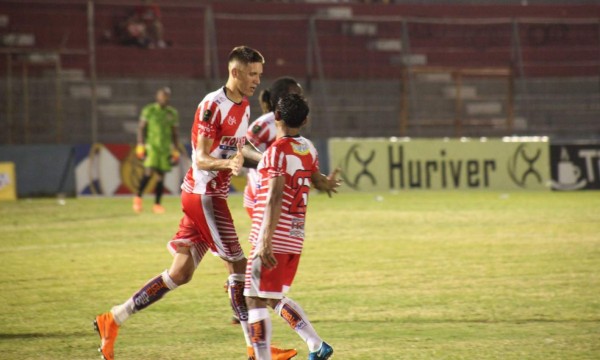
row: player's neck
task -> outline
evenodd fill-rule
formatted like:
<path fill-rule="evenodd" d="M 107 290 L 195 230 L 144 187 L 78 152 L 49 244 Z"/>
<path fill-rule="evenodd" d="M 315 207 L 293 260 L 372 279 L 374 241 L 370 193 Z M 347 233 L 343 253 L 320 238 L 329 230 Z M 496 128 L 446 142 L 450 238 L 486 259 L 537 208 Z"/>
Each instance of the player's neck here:
<path fill-rule="evenodd" d="M 243 95 L 237 90 L 236 89 L 230 81 L 228 81 L 225 86 L 225 93 L 228 99 L 237 104 L 239 104 L 243 99 Z"/>
<path fill-rule="evenodd" d="M 279 139 L 285 137 L 296 137 L 300 136 L 300 129 L 298 128 L 290 128 L 283 126 L 282 127 L 278 127 L 277 132 L 277 139 Z"/>

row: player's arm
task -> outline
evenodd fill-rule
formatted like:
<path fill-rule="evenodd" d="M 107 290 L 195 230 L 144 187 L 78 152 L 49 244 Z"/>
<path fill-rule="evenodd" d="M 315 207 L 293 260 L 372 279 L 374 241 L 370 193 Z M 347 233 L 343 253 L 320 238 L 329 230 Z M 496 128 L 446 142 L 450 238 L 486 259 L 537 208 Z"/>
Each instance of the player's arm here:
<path fill-rule="evenodd" d="M 273 236 L 277 227 L 281 213 L 282 202 L 285 183 L 285 176 L 280 176 L 272 177 L 269 181 L 269 191 L 267 195 L 267 201 L 264 214 L 264 231 L 256 256 L 260 257 L 262 261 L 262 265 L 269 269 L 273 268 L 278 264 L 273 254 L 272 243 Z"/>
<path fill-rule="evenodd" d="M 238 175 L 241 169 L 243 162 L 242 147 L 238 144 L 238 150 L 235 156 L 229 159 L 220 159 L 212 157 L 210 153 L 214 140 L 201 133 L 198 137 L 196 148 L 196 164 L 199 169 L 211 171 L 230 170 L 232 171 L 233 175 Z"/>
<path fill-rule="evenodd" d="M 249 141 L 246 141 L 246 143 L 242 149 L 242 153 L 244 157 L 244 161 L 243 166 L 249 168 L 256 168 L 262 157 L 262 153 Z"/>
<path fill-rule="evenodd" d="M 144 147 L 147 125 L 148 123 L 144 115 L 141 115 L 138 123 L 137 134 L 137 145 L 135 149 L 136 155 L 139 158 L 137 159 L 141 159 L 145 158 L 145 145 Z"/>
<path fill-rule="evenodd" d="M 324 175 L 318 171 L 313 172 L 311 176 L 311 180 L 314 187 L 319 190 L 327 192 L 328 196 L 331 197 L 333 193 L 337 193 L 337 189 L 341 184 L 341 180 L 337 179 L 337 175 L 341 169 L 335 168 L 329 176 Z"/>

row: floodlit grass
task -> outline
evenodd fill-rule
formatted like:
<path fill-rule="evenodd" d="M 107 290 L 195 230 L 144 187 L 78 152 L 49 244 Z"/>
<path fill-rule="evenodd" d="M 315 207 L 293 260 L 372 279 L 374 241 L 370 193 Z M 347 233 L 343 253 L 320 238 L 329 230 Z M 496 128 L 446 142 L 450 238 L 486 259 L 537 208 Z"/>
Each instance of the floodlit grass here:
<path fill-rule="evenodd" d="M 308 217 L 306 246 L 291 297 L 302 304 L 322 337 L 334 346 L 337 359 L 600 359 L 600 194 L 596 192 L 564 193 L 405 192 L 396 194 L 343 194 L 332 200 L 322 195 L 312 195 Z M 0 359 L 97 359 L 98 338 L 90 323 L 95 315 L 126 299 L 146 281 L 169 266 L 171 258 L 164 246 L 177 227 L 180 215 L 178 198 L 166 198 L 167 215 L 131 214 L 129 198 L 67 200 L 65 207 L 50 199 L 0 203 Z M 245 346 L 240 329 L 229 324 L 230 309 L 222 286 L 227 274 L 219 259 L 207 255 L 191 283 L 167 295 L 163 300 L 131 318 L 122 328 L 116 348 L 117 359 L 245 359 Z M 298 348 L 300 359 L 306 359 L 307 349 L 298 336 L 273 315 L 275 341 L 281 346 Z M 241 206 L 241 196 L 232 196 L 230 203 L 244 248 L 250 223 Z"/>

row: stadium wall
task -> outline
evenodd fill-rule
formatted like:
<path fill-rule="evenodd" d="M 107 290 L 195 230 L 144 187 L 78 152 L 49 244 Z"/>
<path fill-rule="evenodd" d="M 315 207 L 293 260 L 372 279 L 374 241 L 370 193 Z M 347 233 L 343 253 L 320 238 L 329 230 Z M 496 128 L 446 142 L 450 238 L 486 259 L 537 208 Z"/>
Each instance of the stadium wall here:
<path fill-rule="evenodd" d="M 386 139 L 346 138 L 314 141 L 321 157 L 322 171 L 328 173 L 330 169 L 341 168 L 345 183 L 341 191 L 467 190 L 516 191 L 568 191 L 600 189 L 600 143 L 565 142 L 549 143 L 545 138 L 525 138 L 485 139 Z M 0 162 L 13 162 L 16 166 L 17 195 L 21 198 L 37 196 L 50 196 L 60 193 L 68 196 L 81 195 L 106 196 L 128 195 L 134 192 L 142 172 L 141 163 L 134 157 L 131 144 L 81 144 L 76 146 L 60 145 L 0 146 Z M 189 165 L 189 158 L 183 156 L 180 164 L 167 175 L 167 193 L 178 194 L 181 180 Z M 241 191 L 246 182 L 244 176 L 233 180 L 232 191 Z M 152 183 L 146 192 L 154 191 Z"/>

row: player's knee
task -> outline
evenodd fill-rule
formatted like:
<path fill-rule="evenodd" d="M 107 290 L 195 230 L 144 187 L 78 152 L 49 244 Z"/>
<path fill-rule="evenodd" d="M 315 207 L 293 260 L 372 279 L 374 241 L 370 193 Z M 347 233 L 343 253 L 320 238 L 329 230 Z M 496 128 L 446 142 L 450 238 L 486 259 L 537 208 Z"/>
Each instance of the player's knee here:
<path fill-rule="evenodd" d="M 193 275 L 193 271 L 191 271 L 188 269 L 178 269 L 169 273 L 170 276 L 173 281 L 179 286 L 188 283 L 192 280 Z"/>
<path fill-rule="evenodd" d="M 267 305 L 273 309 L 275 309 L 278 304 L 279 304 L 280 300 L 281 299 L 268 299 L 267 301 Z"/>
<path fill-rule="evenodd" d="M 245 274 L 246 270 L 247 260 L 248 259 L 244 258 L 233 262 L 229 262 L 227 263 L 230 273 L 241 274 Z"/>

